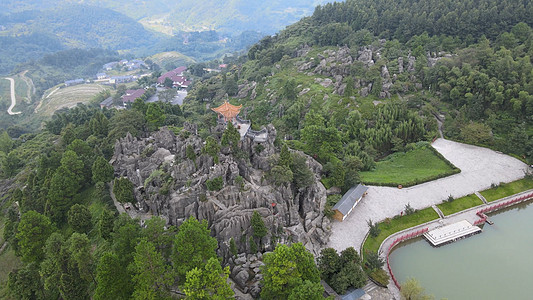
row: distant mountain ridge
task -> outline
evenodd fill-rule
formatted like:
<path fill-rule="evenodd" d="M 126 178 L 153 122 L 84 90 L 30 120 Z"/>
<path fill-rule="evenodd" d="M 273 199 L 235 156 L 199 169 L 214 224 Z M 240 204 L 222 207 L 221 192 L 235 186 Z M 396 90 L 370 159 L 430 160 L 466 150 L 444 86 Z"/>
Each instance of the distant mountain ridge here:
<path fill-rule="evenodd" d="M 284 1 L 280 0 L 264 1 L 224 0 L 183 0 L 179 1 L 171 0 L 145 1 L 111 0 L 90 0 L 82 1 L 60 0 L 28 0 L 23 2 L 15 0 L 4 0 L 0 5 L 0 10 L 9 13 L 20 12 L 26 10 L 45 10 L 72 4 L 90 5 L 107 8 L 121 13 L 141 23 L 146 27 L 159 31 L 167 29 L 187 31 L 215 30 L 233 34 L 248 30 L 254 30 L 272 34 L 297 21 L 304 16 L 311 15 L 316 5 L 328 3 L 328 0 L 296 0 Z"/>

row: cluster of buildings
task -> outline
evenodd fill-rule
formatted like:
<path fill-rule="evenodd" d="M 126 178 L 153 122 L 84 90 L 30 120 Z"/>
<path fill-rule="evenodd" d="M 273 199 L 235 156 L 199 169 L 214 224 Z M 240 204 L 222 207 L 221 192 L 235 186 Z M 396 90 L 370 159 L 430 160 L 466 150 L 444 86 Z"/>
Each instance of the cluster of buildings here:
<path fill-rule="evenodd" d="M 131 82 L 137 80 L 139 77 L 135 75 L 109 76 L 105 72 L 101 72 L 96 74 L 96 80 L 101 83 L 108 84 L 118 84 Z M 147 67 L 144 61 L 138 59 L 134 59 L 130 61 L 123 59 L 123 60 L 111 62 L 103 65 L 102 68 L 105 71 L 109 71 L 114 69 L 115 67 L 120 66 L 120 67 L 125 66 L 129 71 L 139 69 L 142 67 Z M 90 82 L 90 80 L 86 80 L 79 78 L 80 79 L 68 80 L 64 82 L 65 86 L 70 86 Z"/>
<path fill-rule="evenodd" d="M 181 66 L 162 75 L 158 78 L 157 83 L 158 86 L 165 86 L 165 80 L 166 82 L 168 77 L 172 82 L 172 87 L 175 88 L 181 89 L 185 89 L 192 83 L 184 76 L 184 72 L 188 69 L 186 67 L 182 66 Z"/>
<path fill-rule="evenodd" d="M 144 61 L 138 59 L 134 59 L 130 61 L 123 59 L 123 60 L 111 62 L 103 65 L 102 69 L 106 71 L 109 71 L 113 69 L 118 66 L 123 67 L 121 66 L 125 66 L 128 70 L 134 70 L 138 69 L 142 67 L 147 67 L 147 66 Z"/>
<path fill-rule="evenodd" d="M 121 96 L 121 100 L 124 107 L 127 103 L 132 103 L 138 98 L 140 98 L 145 94 L 146 90 L 142 89 L 135 89 L 133 90 L 126 90 L 124 94 L 124 95 Z M 105 107 L 110 109 L 113 105 L 113 99 L 114 98 L 110 97 L 100 103 L 100 107 L 103 109 Z"/>

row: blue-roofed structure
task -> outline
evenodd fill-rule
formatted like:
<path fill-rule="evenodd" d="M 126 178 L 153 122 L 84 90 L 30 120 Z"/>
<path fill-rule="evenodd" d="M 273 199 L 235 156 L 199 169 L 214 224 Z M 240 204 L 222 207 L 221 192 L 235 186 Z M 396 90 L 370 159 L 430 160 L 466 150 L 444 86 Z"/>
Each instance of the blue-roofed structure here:
<path fill-rule="evenodd" d="M 361 184 L 356 185 L 358 186 L 353 187 L 345 193 L 343 197 L 338 201 L 332 209 L 335 213 L 334 218 L 340 221 L 342 221 L 350 214 L 353 209 L 359 202 L 362 198 L 367 193 L 368 187 Z"/>
<path fill-rule="evenodd" d="M 79 79 L 69 80 L 68 80 L 64 82 L 65 86 L 70 86 L 79 84 L 84 83 L 84 80 L 80 78 Z"/>
<path fill-rule="evenodd" d="M 359 299 L 366 294 L 364 290 L 362 289 L 355 289 L 357 290 L 350 291 L 346 294 L 342 296 L 341 297 L 342 300 L 355 300 Z"/>

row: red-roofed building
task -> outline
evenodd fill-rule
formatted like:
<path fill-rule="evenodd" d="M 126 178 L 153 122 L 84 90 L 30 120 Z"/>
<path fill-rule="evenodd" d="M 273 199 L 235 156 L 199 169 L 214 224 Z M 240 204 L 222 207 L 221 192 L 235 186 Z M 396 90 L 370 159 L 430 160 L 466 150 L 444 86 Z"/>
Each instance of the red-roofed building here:
<path fill-rule="evenodd" d="M 190 83 L 191 82 L 187 81 L 187 78 L 183 76 L 183 74 L 187 69 L 187 68 L 183 66 L 177 68 L 162 75 L 158 78 L 157 82 L 160 86 L 164 85 L 164 83 L 166 79 L 167 78 L 171 79 L 173 83 L 173 87 L 182 88 L 186 88 Z"/>
<path fill-rule="evenodd" d="M 138 89 L 136 90 L 126 90 L 125 94 L 122 97 L 122 101 L 125 103 L 131 103 L 135 101 L 135 99 L 139 98 L 144 95 L 145 91 L 144 89 Z"/>

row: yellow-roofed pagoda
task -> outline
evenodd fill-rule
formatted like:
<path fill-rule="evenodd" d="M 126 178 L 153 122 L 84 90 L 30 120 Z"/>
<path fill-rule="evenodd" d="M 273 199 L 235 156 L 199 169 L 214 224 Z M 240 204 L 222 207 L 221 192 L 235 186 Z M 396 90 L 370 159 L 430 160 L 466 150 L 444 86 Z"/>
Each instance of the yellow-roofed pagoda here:
<path fill-rule="evenodd" d="M 214 108 L 211 109 L 219 114 L 218 115 L 219 120 L 223 118 L 224 122 L 228 122 L 229 121 L 234 122 L 242 107 L 242 104 L 238 106 L 233 105 L 231 104 L 227 101 L 225 101 L 221 106 Z"/>

